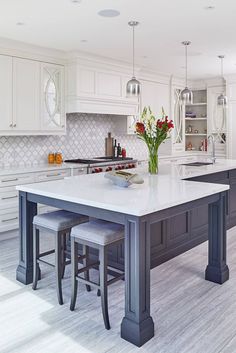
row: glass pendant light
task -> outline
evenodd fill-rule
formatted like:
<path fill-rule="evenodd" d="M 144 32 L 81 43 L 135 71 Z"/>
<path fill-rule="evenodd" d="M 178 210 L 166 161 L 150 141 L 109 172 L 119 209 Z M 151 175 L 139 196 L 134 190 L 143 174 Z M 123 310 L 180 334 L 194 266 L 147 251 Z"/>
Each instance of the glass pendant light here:
<path fill-rule="evenodd" d="M 185 46 L 185 71 L 185 89 L 182 90 L 180 95 L 180 99 L 182 103 L 182 104 L 187 105 L 193 104 L 193 95 L 192 91 L 188 88 L 188 78 L 187 73 L 188 75 L 188 69 L 187 65 L 188 63 L 187 58 L 188 60 L 187 53 L 187 47 L 192 43 L 189 41 L 185 41 L 181 43 Z"/>
<path fill-rule="evenodd" d="M 223 94 L 225 93 L 221 93 L 217 98 L 217 104 L 219 105 L 226 106 L 227 104 L 227 96 Z M 224 80 L 223 71 L 223 65 L 224 55 L 219 55 L 218 57 L 221 61 L 221 74 L 222 80 Z"/>
<path fill-rule="evenodd" d="M 132 97 L 136 97 L 140 95 L 141 87 L 141 83 L 136 79 L 134 71 L 135 65 L 135 61 L 134 63 L 135 57 L 135 35 L 134 30 L 135 32 L 135 27 L 140 23 L 136 21 L 131 21 L 127 24 L 133 28 L 133 75 L 131 79 L 127 82 L 126 89 L 127 96 Z"/>

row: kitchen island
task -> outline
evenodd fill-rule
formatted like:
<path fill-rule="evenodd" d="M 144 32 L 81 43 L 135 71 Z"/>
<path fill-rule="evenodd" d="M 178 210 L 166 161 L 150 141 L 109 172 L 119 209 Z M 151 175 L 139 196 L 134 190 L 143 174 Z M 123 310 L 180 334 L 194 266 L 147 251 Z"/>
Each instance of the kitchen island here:
<path fill-rule="evenodd" d="M 32 220 L 37 211 L 37 203 L 44 204 L 118 223 L 125 225 L 125 314 L 121 326 L 121 337 L 136 345 L 140 346 L 153 337 L 154 333 L 154 325 L 150 312 L 150 259 L 151 233 L 158 235 L 156 225 L 162 222 L 201 207 L 207 207 L 209 216 L 208 221 L 209 250 L 208 263 L 205 274 L 207 280 L 222 284 L 229 278 L 229 271 L 226 262 L 226 217 L 227 191 L 230 185 L 224 185 L 182 180 L 178 177 L 163 169 L 158 176 L 150 176 L 144 172 L 140 171 L 144 179 L 144 185 L 134 185 L 129 188 L 123 189 L 113 185 L 109 180 L 105 179 L 103 173 L 87 175 L 50 182 L 19 186 L 20 196 L 20 261 L 17 270 L 17 279 L 23 283 L 27 284 L 32 282 Z"/>

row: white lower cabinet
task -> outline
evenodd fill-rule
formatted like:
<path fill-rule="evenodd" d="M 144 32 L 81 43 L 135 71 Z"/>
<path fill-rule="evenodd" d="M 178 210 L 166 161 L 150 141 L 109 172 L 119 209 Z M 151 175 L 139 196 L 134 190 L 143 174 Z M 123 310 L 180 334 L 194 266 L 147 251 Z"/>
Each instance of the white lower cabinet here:
<path fill-rule="evenodd" d="M 71 171 L 71 176 L 77 176 L 85 174 L 87 174 L 87 168 L 85 167 L 80 167 L 78 168 L 73 168 Z"/>
<path fill-rule="evenodd" d="M 3 232 L 11 230 L 16 229 L 19 227 L 19 214 L 18 207 L 16 206 L 14 207 L 8 208 L 1 210 L 0 211 L 0 232 Z"/>
<path fill-rule="evenodd" d="M 61 169 L 57 171 L 49 171 L 37 173 L 35 177 L 35 182 L 40 182 L 56 180 L 62 179 L 71 175 L 70 170 L 71 169 L 65 169 L 61 170 Z"/>
<path fill-rule="evenodd" d="M 50 171 L 34 172 L 26 174 L 26 173 L 18 173 L 0 177 L 0 233 L 12 230 L 19 228 L 19 196 L 15 186 L 32 183 L 59 180 L 72 175 L 70 167 L 64 169 L 52 170 Z M 55 210 L 55 208 L 43 205 L 38 205 L 38 213 L 45 213 L 50 211 Z"/>

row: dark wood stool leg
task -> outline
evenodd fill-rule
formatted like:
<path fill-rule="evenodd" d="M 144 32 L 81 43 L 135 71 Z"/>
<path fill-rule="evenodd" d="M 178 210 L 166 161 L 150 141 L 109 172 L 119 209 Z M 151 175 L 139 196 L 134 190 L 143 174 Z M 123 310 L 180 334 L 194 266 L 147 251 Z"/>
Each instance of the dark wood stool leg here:
<path fill-rule="evenodd" d="M 89 256 L 89 247 L 85 245 L 83 245 L 83 255 L 85 255 L 85 259 L 83 261 L 83 265 L 85 268 L 88 264 Z M 88 270 L 84 272 L 84 276 L 87 281 L 89 281 L 89 270 Z M 86 285 L 86 288 L 88 292 L 92 290 L 91 289 L 90 285 Z"/>
<path fill-rule="evenodd" d="M 76 301 L 77 296 L 78 282 L 76 278 L 78 271 L 78 245 L 75 241 L 73 237 L 71 237 L 71 282 L 71 297 L 70 310 L 73 311 L 75 307 Z"/>
<path fill-rule="evenodd" d="M 63 304 L 62 287 L 62 280 L 61 282 L 62 276 L 62 265 L 61 261 L 62 255 L 61 257 L 62 251 L 62 246 L 63 248 L 62 241 L 62 233 L 58 232 L 57 231 L 55 238 L 55 268 L 56 280 L 56 284 L 58 300 L 59 304 L 61 305 Z"/>
<path fill-rule="evenodd" d="M 39 230 L 35 227 L 37 226 L 33 226 L 33 282 L 32 286 L 33 290 L 36 290 L 39 277 L 39 268 L 38 264 L 39 252 Z"/>
<path fill-rule="evenodd" d="M 65 232 L 62 236 L 63 238 L 62 242 L 63 246 L 62 255 L 62 271 L 61 276 L 62 274 L 61 278 L 63 279 L 64 278 L 66 263 L 65 265 L 66 261 L 66 255 L 67 239 L 67 235 Z"/>
<path fill-rule="evenodd" d="M 104 321 L 105 327 L 108 331 L 110 329 L 110 325 L 109 320 L 108 311 L 107 284 L 107 256 L 106 247 L 101 246 L 99 250 L 99 258 L 100 264 L 99 266 L 100 282 L 101 300 L 103 317 Z"/>

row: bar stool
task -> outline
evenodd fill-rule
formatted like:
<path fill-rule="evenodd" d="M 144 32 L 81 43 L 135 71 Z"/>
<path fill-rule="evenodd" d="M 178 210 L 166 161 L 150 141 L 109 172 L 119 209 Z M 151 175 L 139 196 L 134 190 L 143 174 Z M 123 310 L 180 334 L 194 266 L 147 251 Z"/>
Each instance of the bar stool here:
<path fill-rule="evenodd" d="M 84 222 L 89 222 L 89 217 L 82 215 L 62 210 L 59 210 L 43 214 L 36 215 L 33 220 L 33 283 L 32 288 L 36 290 L 39 277 L 39 267 L 38 265 L 40 261 L 45 264 L 55 268 L 56 280 L 56 286 L 58 301 L 61 306 L 63 304 L 62 287 L 62 279 L 64 275 L 65 266 L 71 262 L 66 260 L 66 243 L 67 239 L 70 234 L 72 227 Z M 55 236 L 55 249 L 40 253 L 40 231 L 45 231 Z M 42 259 L 42 258 L 53 253 L 55 253 L 55 265 L 52 264 Z M 86 255 L 79 257 L 86 265 Z M 91 290 L 88 286 L 86 290 Z M 78 258 L 78 252 L 76 257 Z M 88 277 L 88 272 L 86 274 Z"/>
<path fill-rule="evenodd" d="M 124 227 L 121 225 L 97 219 L 73 227 L 71 231 L 71 256 L 72 278 L 72 282 L 71 299 L 70 310 L 73 311 L 75 307 L 77 294 L 78 282 L 93 286 L 100 292 L 103 318 L 105 327 L 108 331 L 110 328 L 108 309 L 107 286 L 113 283 L 124 278 L 124 272 L 118 270 L 114 268 L 109 267 L 112 271 L 113 278 L 109 280 L 107 278 L 108 271 L 107 256 L 107 252 L 110 245 L 117 245 L 123 242 L 124 236 Z M 87 253 L 89 247 L 99 250 L 99 261 L 97 262 L 90 263 L 86 266 L 78 270 L 78 259 L 76 255 L 78 252 L 78 244 L 83 244 Z M 84 278 L 78 275 L 95 267 L 95 266 L 99 266 L 99 284 L 87 279 Z"/>

